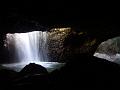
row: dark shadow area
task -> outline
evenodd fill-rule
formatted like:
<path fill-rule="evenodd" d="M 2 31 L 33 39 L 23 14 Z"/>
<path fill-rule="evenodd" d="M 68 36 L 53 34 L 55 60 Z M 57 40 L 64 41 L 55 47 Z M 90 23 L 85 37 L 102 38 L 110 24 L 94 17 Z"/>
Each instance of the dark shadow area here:
<path fill-rule="evenodd" d="M 4 46 L 4 42 L 6 33 L 9 33 L 26 32 L 35 30 L 40 31 L 38 30 L 44 31 L 44 30 L 48 31 L 52 28 L 57 27 L 71 27 L 72 31 L 73 31 L 69 36 L 65 38 L 64 45 L 66 52 L 68 47 L 69 49 L 68 53 L 62 53 L 67 56 L 64 58 L 66 62 L 66 65 L 59 70 L 56 70 L 50 73 L 48 73 L 46 69 L 43 67 L 39 65 L 34 64 L 30 64 L 23 68 L 21 72 L 15 72 L 11 70 L 7 70 L 0 66 L 0 88 L 6 89 L 9 88 L 19 89 L 20 88 L 25 89 L 23 88 L 38 89 L 56 90 L 59 89 L 69 89 L 67 88 L 73 89 L 80 88 L 78 89 L 85 88 L 113 88 L 117 87 L 120 88 L 119 86 L 120 76 L 120 65 L 117 64 L 106 60 L 97 58 L 93 56 L 99 44 L 104 41 L 110 38 L 117 37 L 115 36 L 120 36 L 120 32 L 117 31 L 120 29 L 117 16 L 113 19 L 112 18 L 111 13 L 110 15 L 111 10 L 107 9 L 102 9 L 102 10 L 96 7 L 90 8 L 88 5 L 88 8 L 83 10 L 79 5 L 67 4 L 67 5 L 62 3 L 56 4 L 46 3 L 46 9 L 44 5 L 43 7 L 38 4 L 37 5 L 31 2 L 29 2 L 29 4 L 24 3 L 23 7 L 19 6 L 14 8 L 8 7 L 10 8 L 5 8 L 1 11 L 2 13 L 0 16 L 0 31 L 1 29 L 0 36 L 0 63 L 9 63 L 9 59 L 7 51 Z M 24 25 L 28 27 L 30 28 L 28 28 L 24 27 Z M 86 32 L 84 33 L 79 33 L 81 32 Z"/>

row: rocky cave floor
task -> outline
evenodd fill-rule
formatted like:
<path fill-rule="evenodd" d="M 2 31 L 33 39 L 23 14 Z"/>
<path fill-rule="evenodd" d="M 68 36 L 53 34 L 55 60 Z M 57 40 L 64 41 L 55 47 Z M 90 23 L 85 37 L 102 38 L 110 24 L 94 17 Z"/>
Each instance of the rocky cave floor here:
<path fill-rule="evenodd" d="M 61 67 L 59 70 L 57 69 L 49 73 L 47 70 L 47 69 L 40 65 L 33 63 L 31 63 L 27 65 L 19 72 L 2 68 L 0 70 L 0 88 L 3 89 L 7 89 L 14 88 L 16 89 L 23 88 L 44 89 L 55 90 L 59 88 L 60 89 L 71 88 L 75 89 L 76 88 L 114 88 L 118 87 L 119 89 L 119 85 L 118 81 L 120 81 L 120 65 L 117 64 L 103 59 L 100 59 L 96 57 L 85 55 L 76 55 L 76 56 L 70 59 L 69 62 L 67 62 L 65 66 Z"/>

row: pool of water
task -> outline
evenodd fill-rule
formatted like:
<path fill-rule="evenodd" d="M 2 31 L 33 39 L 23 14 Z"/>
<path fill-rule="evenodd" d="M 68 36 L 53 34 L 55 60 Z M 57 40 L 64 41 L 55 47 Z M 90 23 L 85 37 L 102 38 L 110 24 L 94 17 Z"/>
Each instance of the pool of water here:
<path fill-rule="evenodd" d="M 60 69 L 63 65 L 64 67 L 65 63 L 51 62 L 34 62 L 35 64 L 38 64 L 46 68 L 48 72 L 51 72 L 57 69 Z M 18 63 L 6 64 L 2 64 L 1 66 L 7 69 L 17 71 L 15 72 L 20 72 L 24 67 L 30 63 L 30 62 L 28 63 L 29 62 L 26 62 L 22 63 Z M 31 62 L 32 64 L 33 62 Z"/>

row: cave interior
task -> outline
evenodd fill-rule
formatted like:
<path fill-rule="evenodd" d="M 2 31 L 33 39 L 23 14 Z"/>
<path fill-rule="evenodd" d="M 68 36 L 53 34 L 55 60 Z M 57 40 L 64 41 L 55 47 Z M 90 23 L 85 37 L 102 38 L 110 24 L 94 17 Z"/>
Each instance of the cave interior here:
<path fill-rule="evenodd" d="M 116 63 L 103 59 L 98 58 L 93 56 L 97 49 L 100 44 L 105 41 L 112 38 L 120 36 L 119 29 L 119 23 L 116 22 L 119 21 L 119 16 L 118 18 L 116 14 L 113 19 L 111 15 L 111 10 L 98 8 L 100 6 L 92 7 L 88 8 L 89 6 L 86 9 L 82 6 L 71 4 L 59 2 L 60 3 L 55 4 L 51 2 L 45 3 L 45 6 L 42 6 L 42 3 L 25 2 L 14 6 L 14 4 L 7 5 L 8 7 L 1 8 L 0 21 L 0 84 L 0 88 L 22 88 L 26 87 L 29 88 L 52 89 L 50 90 L 61 88 L 61 89 L 66 88 L 105 88 L 116 87 L 120 85 L 116 82 L 120 80 L 120 65 Z M 4 45 L 6 38 L 6 34 L 11 33 L 11 34 L 18 33 L 24 33 L 31 32 L 36 31 L 46 32 L 50 33 L 51 43 L 58 43 L 55 47 L 59 47 L 55 52 L 51 52 L 50 54 L 53 60 L 57 60 L 60 62 L 65 62 L 66 64 L 58 70 L 55 70 L 50 73 L 48 73 L 46 69 L 40 65 L 33 63 L 27 65 L 19 72 L 3 68 L 1 64 L 10 62 L 10 56 L 7 50 Z M 69 34 L 66 36 L 62 42 L 63 48 L 60 49 L 59 42 L 56 38 L 59 33 L 64 33 L 60 28 L 69 28 L 70 30 Z M 60 39 L 65 37 L 61 35 Z M 52 44 L 50 44 L 49 47 L 52 47 Z M 67 30 L 65 34 L 66 35 Z"/>

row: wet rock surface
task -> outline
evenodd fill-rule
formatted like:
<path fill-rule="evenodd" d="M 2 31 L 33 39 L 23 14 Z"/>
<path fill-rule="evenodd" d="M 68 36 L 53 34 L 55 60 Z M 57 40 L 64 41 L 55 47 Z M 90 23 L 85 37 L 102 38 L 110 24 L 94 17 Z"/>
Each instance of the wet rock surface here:
<path fill-rule="evenodd" d="M 60 89 L 67 88 L 106 88 L 111 88 L 116 86 L 120 83 L 115 82 L 120 80 L 119 75 L 120 77 L 120 66 L 117 64 L 101 59 L 83 54 L 81 55 L 76 55 L 76 56 L 71 58 L 67 64 L 59 70 L 56 70 L 50 73 L 47 73 L 46 69 L 40 66 L 33 63 L 32 63 L 28 65 L 20 72 L 16 72 L 9 70 L 1 69 L 0 72 L 1 88 L 32 88 L 37 89 L 35 88 L 44 89 L 49 89 L 56 90 L 56 88 L 62 88 Z"/>

